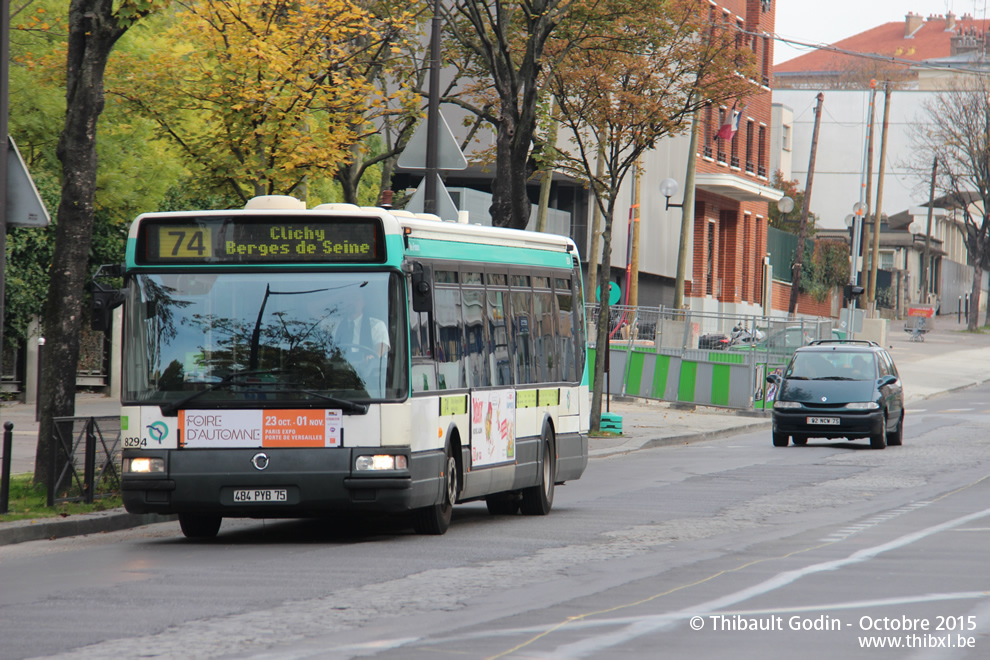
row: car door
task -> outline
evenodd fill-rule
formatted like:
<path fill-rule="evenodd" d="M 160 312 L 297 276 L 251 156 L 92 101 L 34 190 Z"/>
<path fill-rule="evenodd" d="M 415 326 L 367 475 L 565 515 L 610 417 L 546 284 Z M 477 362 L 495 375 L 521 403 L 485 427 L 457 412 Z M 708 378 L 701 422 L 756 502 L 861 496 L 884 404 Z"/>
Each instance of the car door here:
<path fill-rule="evenodd" d="M 886 406 L 888 411 L 888 422 L 895 425 L 903 412 L 903 387 L 895 366 L 887 351 L 879 351 L 877 355 L 879 370 L 879 374 L 881 378 L 886 375 L 893 376 L 896 380 L 892 383 L 885 385 L 880 388 L 886 402 Z"/>

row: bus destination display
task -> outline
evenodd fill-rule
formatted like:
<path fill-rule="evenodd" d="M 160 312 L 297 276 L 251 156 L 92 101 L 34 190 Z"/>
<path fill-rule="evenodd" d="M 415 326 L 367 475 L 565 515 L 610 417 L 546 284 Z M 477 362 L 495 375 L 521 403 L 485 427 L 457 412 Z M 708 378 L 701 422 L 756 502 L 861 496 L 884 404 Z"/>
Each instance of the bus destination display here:
<path fill-rule="evenodd" d="M 197 218 L 192 221 L 168 220 L 149 222 L 143 226 L 138 253 L 144 255 L 146 263 L 242 263 L 246 264 L 311 262 L 316 263 L 376 263 L 384 260 L 381 224 L 375 219 L 342 218 L 303 220 L 286 217 L 285 221 L 232 218 Z"/>

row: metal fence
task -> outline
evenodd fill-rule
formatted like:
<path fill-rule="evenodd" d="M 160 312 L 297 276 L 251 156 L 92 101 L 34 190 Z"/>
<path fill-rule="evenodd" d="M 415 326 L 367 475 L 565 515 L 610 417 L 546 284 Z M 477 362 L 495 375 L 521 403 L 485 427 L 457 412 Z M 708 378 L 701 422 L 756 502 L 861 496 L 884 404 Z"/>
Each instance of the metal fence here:
<path fill-rule="evenodd" d="M 51 453 L 48 506 L 64 502 L 81 502 L 92 503 L 97 499 L 119 493 L 120 486 L 121 439 L 120 416 L 107 416 L 103 417 L 64 417 L 54 418 L 54 449 Z"/>
<path fill-rule="evenodd" d="M 796 348 L 815 340 L 839 337 L 831 319 L 788 319 L 746 315 L 730 315 L 658 308 L 613 306 L 608 310 L 609 362 L 608 392 L 614 394 L 743 409 L 752 408 L 762 409 L 773 396 L 766 388 L 765 375 L 783 367 Z M 599 305 L 587 305 L 589 329 L 589 349 L 596 350 Z"/>

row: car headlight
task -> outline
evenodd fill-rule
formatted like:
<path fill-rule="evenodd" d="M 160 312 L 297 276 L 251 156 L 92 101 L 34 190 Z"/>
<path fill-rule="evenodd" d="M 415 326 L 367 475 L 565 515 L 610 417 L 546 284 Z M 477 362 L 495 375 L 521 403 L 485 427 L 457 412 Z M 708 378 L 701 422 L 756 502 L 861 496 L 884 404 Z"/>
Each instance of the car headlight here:
<path fill-rule="evenodd" d="M 355 467 L 356 471 L 369 471 L 386 470 L 407 469 L 407 457 L 403 455 L 387 455 L 368 455 L 358 456 L 355 461 Z"/>
<path fill-rule="evenodd" d="M 879 408 L 879 404 L 875 402 L 871 401 L 869 402 L 854 402 L 846 404 L 846 409 L 857 410 L 875 410 Z"/>
<path fill-rule="evenodd" d="M 795 409 L 803 407 L 801 403 L 792 401 L 775 401 L 773 405 L 773 409 Z"/>
<path fill-rule="evenodd" d="M 165 463 L 163 458 L 137 457 L 139 458 L 130 458 L 124 459 L 123 466 L 123 471 L 127 473 L 165 473 Z"/>

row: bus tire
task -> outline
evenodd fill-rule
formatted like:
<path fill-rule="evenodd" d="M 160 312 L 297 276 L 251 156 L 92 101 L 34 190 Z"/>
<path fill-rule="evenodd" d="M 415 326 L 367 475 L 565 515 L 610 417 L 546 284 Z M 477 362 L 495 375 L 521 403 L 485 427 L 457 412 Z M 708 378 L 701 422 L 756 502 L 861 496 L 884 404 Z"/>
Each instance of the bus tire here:
<path fill-rule="evenodd" d="M 542 454 L 539 466 L 539 483 L 535 486 L 521 490 L 520 509 L 524 515 L 547 515 L 551 510 L 553 501 L 556 475 L 555 446 L 553 433 L 549 428 L 545 428 L 540 445 Z"/>
<path fill-rule="evenodd" d="M 180 513 L 179 518 L 180 527 L 185 537 L 192 539 L 211 539 L 217 536 L 222 521 L 222 517 L 218 515 L 212 515 Z"/>
<path fill-rule="evenodd" d="M 413 510 L 413 523 L 414 529 L 418 534 L 433 535 L 445 535 L 451 521 L 453 504 L 456 500 L 458 480 L 456 462 L 449 445 L 445 452 L 445 462 L 442 476 L 444 487 L 441 501 L 437 504 Z"/>

